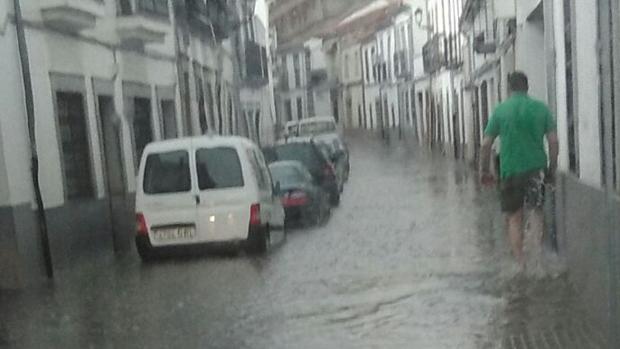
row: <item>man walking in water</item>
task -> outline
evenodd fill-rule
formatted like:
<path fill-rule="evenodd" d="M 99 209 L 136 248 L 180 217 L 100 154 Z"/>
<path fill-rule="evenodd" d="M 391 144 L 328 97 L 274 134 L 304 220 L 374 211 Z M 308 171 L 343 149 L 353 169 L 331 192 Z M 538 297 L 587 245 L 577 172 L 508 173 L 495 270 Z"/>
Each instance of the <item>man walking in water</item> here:
<path fill-rule="evenodd" d="M 542 244 L 544 221 L 543 210 L 545 181 L 553 181 L 556 169 L 559 148 L 555 122 L 548 107 L 543 103 L 528 96 L 528 78 L 523 72 L 516 72 L 509 75 L 508 80 L 511 97 L 496 108 L 486 128 L 481 154 L 481 182 L 485 185 L 492 185 L 496 181 L 490 170 L 490 152 L 495 138 L 499 137 L 501 142 L 500 156 L 501 200 L 502 211 L 505 213 L 512 253 L 523 270 L 525 262 L 523 249 L 524 231 L 524 210 L 532 210 L 529 225 L 538 236 L 537 242 Z M 549 160 L 545 151 L 545 137 L 547 138 L 549 151 Z"/>

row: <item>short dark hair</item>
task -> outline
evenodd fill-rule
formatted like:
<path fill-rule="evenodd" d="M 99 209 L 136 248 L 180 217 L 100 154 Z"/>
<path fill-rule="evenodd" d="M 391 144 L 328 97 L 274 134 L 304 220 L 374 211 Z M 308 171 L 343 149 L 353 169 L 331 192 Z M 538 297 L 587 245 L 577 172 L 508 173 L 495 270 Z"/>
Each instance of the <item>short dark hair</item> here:
<path fill-rule="evenodd" d="M 527 92 L 529 89 L 529 85 L 527 76 L 523 72 L 518 71 L 511 73 L 508 77 L 508 81 L 510 90 L 514 92 Z"/>

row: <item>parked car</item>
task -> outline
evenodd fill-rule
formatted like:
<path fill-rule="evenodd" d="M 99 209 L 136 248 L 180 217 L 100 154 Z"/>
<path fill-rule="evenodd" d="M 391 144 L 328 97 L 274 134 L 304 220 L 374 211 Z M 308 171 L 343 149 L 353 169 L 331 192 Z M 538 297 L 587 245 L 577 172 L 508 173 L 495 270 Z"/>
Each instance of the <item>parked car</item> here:
<path fill-rule="evenodd" d="M 272 175 L 273 181 L 279 191 L 275 194 L 280 198 L 285 211 L 286 221 L 287 225 L 293 223 L 302 223 L 306 225 L 323 223 L 329 215 L 331 207 L 330 208 L 329 196 L 314 180 L 311 174 L 301 162 L 297 161 L 280 161 L 272 163 L 269 167 Z"/>
<path fill-rule="evenodd" d="M 256 251 L 265 252 L 270 242 L 271 234 L 277 231 L 284 234 L 284 210 L 280 201 L 274 194 L 269 170 L 261 152 L 255 144 L 245 138 L 204 136 L 151 143 L 145 148 L 139 169 L 136 198 L 136 210 L 137 228 L 136 245 L 142 260 L 147 260 L 170 247 L 217 243 L 232 243 L 248 247 Z"/>
<path fill-rule="evenodd" d="M 289 160 L 300 161 L 306 167 L 313 177 L 316 183 L 324 189 L 330 196 L 330 202 L 334 205 L 338 205 L 340 201 L 340 189 L 336 175 L 336 171 L 332 163 L 325 155 L 318 145 L 314 141 L 307 139 L 294 138 L 280 143 L 273 147 L 275 158 L 279 161 Z"/>
<path fill-rule="evenodd" d="M 337 149 L 333 144 L 319 141 L 314 141 L 317 146 L 323 153 L 326 158 L 331 162 L 334 167 L 339 188 L 339 191 L 342 193 L 344 185 L 347 180 L 348 175 L 347 170 L 346 158 L 343 152 Z"/>
<path fill-rule="evenodd" d="M 335 149 L 332 151 L 338 154 L 338 161 L 343 163 L 344 169 L 344 175 L 345 181 L 348 180 L 350 172 L 349 153 L 344 138 L 339 130 L 336 122 L 334 118 L 330 116 L 325 117 L 313 117 L 301 120 L 298 126 L 298 137 L 312 137 L 315 141 L 328 144 Z"/>

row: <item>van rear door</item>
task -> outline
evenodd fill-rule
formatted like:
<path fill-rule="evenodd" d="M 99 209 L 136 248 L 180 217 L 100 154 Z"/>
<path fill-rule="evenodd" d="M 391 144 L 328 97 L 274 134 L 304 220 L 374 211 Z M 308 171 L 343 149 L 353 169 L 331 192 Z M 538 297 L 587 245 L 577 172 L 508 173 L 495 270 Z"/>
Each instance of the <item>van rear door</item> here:
<path fill-rule="evenodd" d="M 208 145 L 202 146 L 196 145 L 194 154 L 195 158 L 199 201 L 197 208 L 198 234 L 201 240 L 205 242 L 214 242 L 247 240 L 250 218 L 250 209 L 253 202 L 250 188 L 244 177 L 244 172 L 239 153 L 241 147 L 229 145 L 212 146 Z"/>
<path fill-rule="evenodd" d="M 181 148 L 172 148 L 149 153 L 146 157 L 142 172 L 142 183 L 137 183 L 140 187 L 136 206 L 139 212 L 143 214 L 149 230 L 149 236 L 153 246 L 177 245 L 191 243 L 196 240 L 196 201 L 193 188 L 193 184 L 189 149 Z"/>

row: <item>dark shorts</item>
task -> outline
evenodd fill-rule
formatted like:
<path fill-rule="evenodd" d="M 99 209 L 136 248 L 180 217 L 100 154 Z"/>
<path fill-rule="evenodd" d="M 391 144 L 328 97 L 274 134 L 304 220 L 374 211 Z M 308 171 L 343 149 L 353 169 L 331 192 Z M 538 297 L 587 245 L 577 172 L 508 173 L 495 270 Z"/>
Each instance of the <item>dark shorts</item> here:
<path fill-rule="evenodd" d="M 535 171 L 510 177 L 503 180 L 501 184 L 501 201 L 502 211 L 509 213 L 515 212 L 524 207 L 529 209 L 534 208 L 542 208 L 544 203 L 545 194 L 544 189 L 544 176 L 542 171 Z"/>

